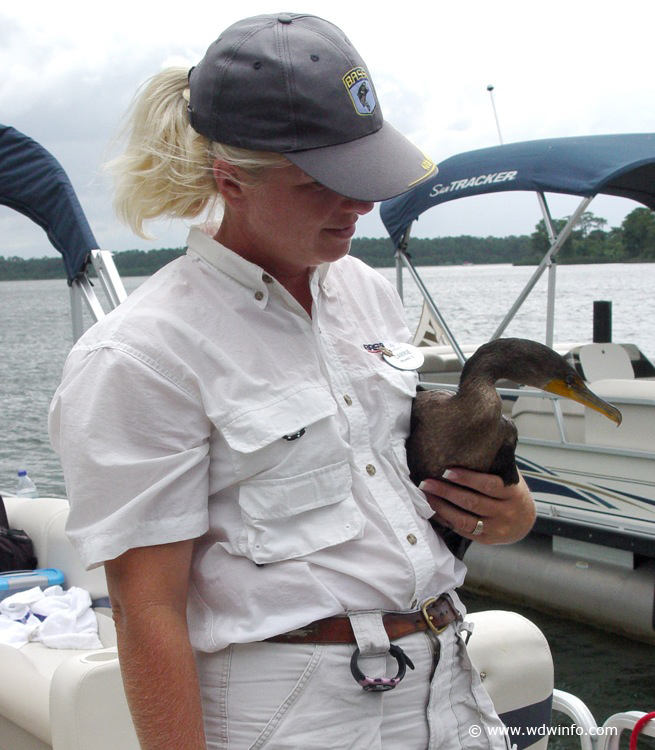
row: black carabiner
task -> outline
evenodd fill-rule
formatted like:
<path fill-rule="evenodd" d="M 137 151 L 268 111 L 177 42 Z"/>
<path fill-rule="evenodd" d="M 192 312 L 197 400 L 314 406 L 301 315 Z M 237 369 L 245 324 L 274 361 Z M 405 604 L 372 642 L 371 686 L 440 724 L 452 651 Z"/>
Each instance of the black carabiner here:
<path fill-rule="evenodd" d="M 401 682 L 405 675 L 407 666 L 414 671 L 415 667 L 411 660 L 398 645 L 390 644 L 389 653 L 395 658 L 398 664 L 398 671 L 395 677 L 391 678 L 387 677 L 375 678 L 367 676 L 360 669 L 358 663 L 358 658 L 360 654 L 359 648 L 355 648 L 350 664 L 351 673 L 356 681 L 365 691 L 376 692 L 381 692 L 393 689 Z"/>

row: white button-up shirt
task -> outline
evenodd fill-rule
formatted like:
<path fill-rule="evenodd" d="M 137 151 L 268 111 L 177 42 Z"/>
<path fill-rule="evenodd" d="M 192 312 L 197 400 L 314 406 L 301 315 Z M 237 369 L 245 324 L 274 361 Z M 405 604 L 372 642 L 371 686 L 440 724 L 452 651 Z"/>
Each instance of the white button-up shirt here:
<path fill-rule="evenodd" d="M 378 273 L 352 257 L 318 268 L 311 277 L 312 317 L 276 280 L 195 227 L 190 232 L 188 253 L 150 278 L 113 312 L 90 329 L 71 352 L 51 408 L 51 442 L 61 456 L 71 508 L 67 531 L 89 568 L 135 547 L 195 539 L 188 614 L 192 643 L 199 650 L 215 651 L 231 643 L 257 641 L 334 614 L 363 609 L 414 609 L 424 598 L 450 591 L 463 583 L 465 566 L 450 553 L 426 520 L 433 514 L 422 493 L 409 481 L 404 448 L 417 374 L 394 369 L 364 345 L 408 341 L 402 306 L 391 285 Z"/>

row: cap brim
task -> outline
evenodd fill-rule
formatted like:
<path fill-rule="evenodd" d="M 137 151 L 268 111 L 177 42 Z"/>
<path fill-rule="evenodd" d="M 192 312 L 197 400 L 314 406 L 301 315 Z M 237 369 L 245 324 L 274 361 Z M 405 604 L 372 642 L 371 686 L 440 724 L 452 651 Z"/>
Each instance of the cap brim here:
<path fill-rule="evenodd" d="M 436 165 L 392 126 L 385 121 L 381 128 L 373 133 L 346 143 L 314 149 L 287 153 L 283 155 L 318 182 L 341 195 L 357 200 L 377 202 L 391 198 L 406 192 L 437 173 Z"/>

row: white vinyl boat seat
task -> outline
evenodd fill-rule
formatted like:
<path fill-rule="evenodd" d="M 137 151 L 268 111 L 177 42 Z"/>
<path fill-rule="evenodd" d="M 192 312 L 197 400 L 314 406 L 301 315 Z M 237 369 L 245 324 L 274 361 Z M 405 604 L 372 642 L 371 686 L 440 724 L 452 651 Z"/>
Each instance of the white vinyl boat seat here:
<path fill-rule="evenodd" d="M 613 343 L 594 343 L 582 345 L 579 349 L 579 357 L 585 380 L 593 384 L 596 380 L 610 379 L 634 379 L 634 372 L 629 354 L 621 345 Z"/>
<path fill-rule="evenodd" d="M 60 498 L 30 498 L 4 497 L 8 516 L 13 527 L 23 529 L 30 535 L 34 545 L 39 567 L 56 567 L 65 572 L 65 587 L 78 586 L 89 591 L 92 600 L 107 600 L 108 595 L 104 571 L 102 567 L 87 571 L 83 568 L 76 552 L 70 543 L 65 533 L 65 526 L 69 510 L 68 500 Z"/>
<path fill-rule="evenodd" d="M 510 745 L 531 750 L 546 750 L 548 739 L 545 730 L 550 724 L 554 685 L 554 671 L 552 657 L 545 635 L 531 621 L 514 612 L 493 610 L 467 614 L 465 619 L 473 623 L 474 628 L 467 647 L 473 666 L 477 669 L 498 713 L 510 730 L 517 733 L 510 736 Z"/>
<path fill-rule="evenodd" d="M 138 744 L 125 699 L 119 670 L 115 630 L 108 605 L 106 580 L 103 567 L 85 572 L 64 530 L 68 514 L 68 501 L 58 498 L 25 498 L 5 497 L 4 501 L 11 527 L 24 529 L 32 539 L 40 567 L 59 567 L 65 574 L 64 587 L 77 586 L 87 590 L 99 606 L 95 607 L 99 636 L 104 648 L 93 650 L 51 649 L 38 642 L 25 644 L 21 649 L 0 643 L 0 749 L 5 750 L 138 750 Z"/>
<path fill-rule="evenodd" d="M 591 444 L 652 452 L 655 445 L 655 381 L 643 379 L 628 380 L 622 379 L 607 379 L 597 381 L 592 384 L 594 392 L 606 401 L 617 405 L 622 414 L 622 423 L 618 426 L 594 410 L 587 410 L 585 421 L 585 441 Z M 640 403 L 629 403 L 630 399 L 638 400 Z"/>

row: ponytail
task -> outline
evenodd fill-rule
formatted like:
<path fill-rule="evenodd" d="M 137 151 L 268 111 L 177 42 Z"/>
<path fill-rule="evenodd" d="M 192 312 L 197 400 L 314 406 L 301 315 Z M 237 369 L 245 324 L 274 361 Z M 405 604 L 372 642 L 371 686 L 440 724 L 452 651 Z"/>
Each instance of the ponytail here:
<path fill-rule="evenodd" d="M 244 182 L 256 182 L 263 169 L 290 164 L 285 158 L 278 154 L 251 151 L 212 142 L 194 131 L 189 124 L 187 111 L 188 81 L 186 68 L 168 68 L 153 76 L 136 96 L 127 124 L 128 138 L 124 153 L 107 165 L 116 178 L 114 206 L 118 216 L 140 236 L 148 237 L 143 227 L 144 221 L 165 217 L 186 219 L 197 217 L 215 207 L 220 198 L 213 175 L 213 163 L 218 158 L 240 167 L 244 174 Z"/>

